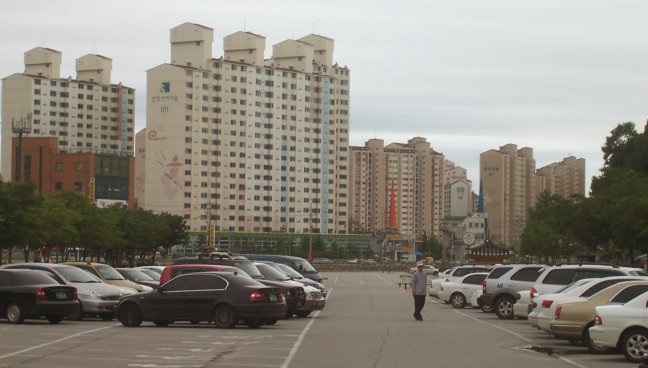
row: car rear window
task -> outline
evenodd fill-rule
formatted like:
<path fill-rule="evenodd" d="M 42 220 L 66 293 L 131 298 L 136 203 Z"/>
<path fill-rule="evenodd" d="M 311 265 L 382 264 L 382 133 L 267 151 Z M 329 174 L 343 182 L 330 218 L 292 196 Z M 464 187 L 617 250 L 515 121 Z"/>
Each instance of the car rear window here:
<path fill-rule="evenodd" d="M 630 279 L 624 279 L 619 279 L 605 280 L 597 283 L 585 291 L 579 296 L 584 297 L 589 297 L 599 292 L 600 291 L 618 283 L 626 281 L 630 281 Z"/>
<path fill-rule="evenodd" d="M 511 276 L 511 280 L 532 282 L 536 281 L 540 274 L 541 267 L 526 267 L 519 270 Z"/>
<path fill-rule="evenodd" d="M 466 277 L 463 282 L 465 284 L 481 285 L 486 276 L 485 274 L 474 274 L 476 275 L 471 275 Z"/>
<path fill-rule="evenodd" d="M 560 285 L 566 285 L 571 283 L 572 277 L 574 270 L 572 269 L 554 269 L 549 271 L 542 281 L 543 284 Z"/>
<path fill-rule="evenodd" d="M 487 278 L 490 279 L 497 279 L 499 278 L 512 269 L 512 267 L 499 267 L 501 268 L 496 268 L 491 271 Z"/>
<path fill-rule="evenodd" d="M 611 303 L 625 303 L 631 300 L 647 291 L 648 291 L 648 285 L 634 285 L 626 288 L 619 292 L 615 297 L 610 300 Z"/>
<path fill-rule="evenodd" d="M 588 269 L 581 270 L 577 269 L 574 273 L 571 281 L 576 281 L 581 279 L 590 278 L 598 278 L 614 276 L 621 276 L 625 275 L 620 271 L 616 270 Z"/>

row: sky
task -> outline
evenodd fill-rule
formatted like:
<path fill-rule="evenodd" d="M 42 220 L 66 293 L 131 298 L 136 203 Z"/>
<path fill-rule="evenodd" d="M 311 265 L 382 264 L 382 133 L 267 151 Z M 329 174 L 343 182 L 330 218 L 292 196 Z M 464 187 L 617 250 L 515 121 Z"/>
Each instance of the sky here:
<path fill-rule="evenodd" d="M 24 52 L 40 45 L 63 52 L 61 77 L 76 76 L 74 60 L 91 52 L 113 59 L 112 82 L 136 88 L 136 131 L 145 128 L 146 70 L 170 61 L 169 29 L 188 21 L 214 28 L 213 58 L 222 57 L 222 37 L 243 30 L 266 36 L 265 58 L 270 58 L 273 44 L 315 33 L 335 39 L 334 62 L 351 69 L 350 145 L 362 146 L 371 138 L 403 143 L 417 135 L 426 138 L 434 150 L 465 169 L 478 192 L 480 153 L 510 143 L 533 148 L 537 169 L 571 155 L 586 159 L 587 192 L 591 176 L 598 175 L 603 163 L 601 148 L 610 132 L 619 123 L 633 121 L 642 132 L 648 115 L 648 0 L 406 0 L 402 1 L 352 0 L 305 1 L 301 0 L 155 0 L 23 0 L 0 2 L 0 78 L 24 71 Z"/>

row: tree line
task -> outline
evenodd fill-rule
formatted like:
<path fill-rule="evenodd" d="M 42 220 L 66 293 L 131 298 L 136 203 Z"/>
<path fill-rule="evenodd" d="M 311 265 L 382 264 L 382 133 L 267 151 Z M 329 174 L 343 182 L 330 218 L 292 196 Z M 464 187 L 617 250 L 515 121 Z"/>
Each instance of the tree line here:
<path fill-rule="evenodd" d="M 67 261 L 73 255 L 76 260 L 102 260 L 110 264 L 119 265 L 128 263 L 131 267 L 143 259 L 148 259 L 153 263 L 159 248 L 163 252 L 184 239 L 185 229 L 182 217 L 164 213 L 157 214 L 143 209 L 127 210 L 124 206 L 116 205 L 105 208 L 96 207 L 81 195 L 70 193 L 63 193 L 57 196 L 43 197 L 37 194 L 32 183 L 6 182 L 0 178 L 0 264 L 4 262 L 1 250 L 7 250 L 9 263 L 14 249 L 20 250 L 25 261 L 33 259 L 49 262 L 55 254 L 57 260 Z"/>
<path fill-rule="evenodd" d="M 611 132 L 602 148 L 604 163 L 600 175 L 593 177 L 588 197 L 574 196 L 567 198 L 545 193 L 540 195 L 534 208 L 530 209 L 526 226 L 521 236 L 520 254 L 535 257 L 545 262 L 559 262 L 565 260 L 599 260 L 632 265 L 639 264 L 636 257 L 648 252 L 648 123 L 642 132 L 638 132 L 633 122 L 620 123 Z"/>

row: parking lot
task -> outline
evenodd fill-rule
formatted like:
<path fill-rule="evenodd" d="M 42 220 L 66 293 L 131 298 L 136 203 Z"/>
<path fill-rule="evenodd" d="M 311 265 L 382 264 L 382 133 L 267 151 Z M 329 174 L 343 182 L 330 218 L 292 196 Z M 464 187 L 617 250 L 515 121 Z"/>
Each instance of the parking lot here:
<path fill-rule="evenodd" d="M 106 322 L 95 319 L 63 322 L 59 325 L 49 325 L 46 320 L 39 321 L 27 320 L 22 326 L 0 322 L 0 367 L 309 367 L 386 367 L 409 366 L 460 367 L 566 367 L 599 368 L 636 367 L 636 364 L 627 363 L 621 355 L 592 355 L 583 347 L 552 338 L 521 320 L 499 320 L 495 315 L 468 308 L 457 310 L 430 297 L 423 311 L 424 322 L 418 322 L 412 317 L 413 305 L 409 292 L 397 286 L 398 274 L 377 272 L 324 273 L 330 296 L 324 309 L 302 319 L 295 318 L 257 329 L 240 326 L 230 330 L 216 329 L 210 324 L 179 323 L 162 328 L 146 322 L 140 328 L 124 328 L 117 321 Z"/>

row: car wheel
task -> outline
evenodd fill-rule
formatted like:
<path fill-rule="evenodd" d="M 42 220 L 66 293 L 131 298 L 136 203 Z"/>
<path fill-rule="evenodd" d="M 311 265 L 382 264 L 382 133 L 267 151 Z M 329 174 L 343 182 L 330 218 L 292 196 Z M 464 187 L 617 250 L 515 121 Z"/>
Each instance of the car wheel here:
<path fill-rule="evenodd" d="M 154 320 L 153 322 L 156 326 L 161 327 L 165 327 L 169 325 L 170 323 L 170 321 L 168 321 Z"/>
<path fill-rule="evenodd" d="M 83 314 L 83 309 L 81 305 L 79 305 L 74 312 L 68 314 L 67 317 L 68 320 L 78 321 L 82 320 Z"/>
<path fill-rule="evenodd" d="M 505 295 L 497 299 L 495 306 L 495 312 L 497 316 L 501 319 L 512 319 L 514 316 L 513 306 L 516 301 L 510 296 Z"/>
<path fill-rule="evenodd" d="M 45 316 L 49 322 L 49 323 L 53 324 L 57 324 L 61 322 L 64 318 L 66 316 L 62 314 L 49 314 Z"/>
<path fill-rule="evenodd" d="M 118 313 L 118 319 L 124 326 L 129 327 L 136 327 L 140 326 L 143 320 L 142 312 L 139 307 L 134 303 L 130 302 L 119 307 Z"/>
<path fill-rule="evenodd" d="M 492 313 L 493 311 L 493 310 L 492 306 L 488 305 L 482 305 L 481 308 L 482 311 L 486 313 Z"/>
<path fill-rule="evenodd" d="M 227 305 L 222 305 L 217 307 L 214 311 L 213 315 L 213 319 L 216 327 L 221 328 L 234 328 L 238 320 L 235 310 L 231 307 Z"/>
<path fill-rule="evenodd" d="M 464 308 L 466 304 L 466 300 L 465 296 L 461 293 L 455 293 L 451 296 L 450 300 L 453 307 L 456 308 L 460 309 Z"/>
<path fill-rule="evenodd" d="M 23 323 L 25 317 L 23 313 L 22 308 L 19 303 L 9 303 L 6 308 L 6 317 L 9 322 L 12 323 L 16 324 Z"/>
<path fill-rule="evenodd" d="M 299 311 L 294 314 L 299 318 L 304 318 L 310 315 L 312 313 L 309 311 Z"/>
<path fill-rule="evenodd" d="M 100 318 L 104 321 L 110 321 L 114 318 L 114 314 L 112 313 L 102 313 L 101 315 L 100 313 Z"/>
<path fill-rule="evenodd" d="M 623 334 L 621 341 L 621 349 L 626 359 L 627 360 L 634 363 L 639 363 L 644 361 L 648 355 L 648 330 L 636 328 L 633 328 Z"/>
<path fill-rule="evenodd" d="M 266 320 L 265 323 L 267 325 L 275 325 L 277 322 L 277 320 Z"/>
<path fill-rule="evenodd" d="M 590 337 L 589 328 L 594 326 L 594 324 L 589 324 L 585 329 L 583 333 L 582 341 L 588 348 L 590 352 L 597 354 L 606 354 L 611 353 L 614 349 L 603 345 L 594 343 Z"/>

